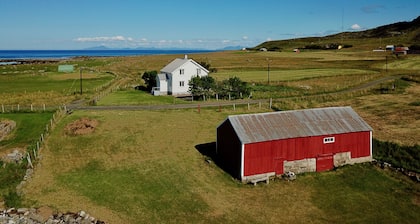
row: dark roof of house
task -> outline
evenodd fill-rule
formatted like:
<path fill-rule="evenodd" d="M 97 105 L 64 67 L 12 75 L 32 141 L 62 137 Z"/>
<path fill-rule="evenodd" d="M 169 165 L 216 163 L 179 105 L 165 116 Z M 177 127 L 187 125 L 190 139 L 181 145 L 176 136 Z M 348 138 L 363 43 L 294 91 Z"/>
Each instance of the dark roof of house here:
<path fill-rule="evenodd" d="M 229 120 L 240 140 L 244 144 L 248 143 L 300 137 L 327 135 L 365 131 L 372 131 L 372 128 L 350 107 L 331 107 L 327 108 L 323 108 L 300 110 L 274 112 L 254 114 L 236 115 L 229 116 L 224 122 Z"/>

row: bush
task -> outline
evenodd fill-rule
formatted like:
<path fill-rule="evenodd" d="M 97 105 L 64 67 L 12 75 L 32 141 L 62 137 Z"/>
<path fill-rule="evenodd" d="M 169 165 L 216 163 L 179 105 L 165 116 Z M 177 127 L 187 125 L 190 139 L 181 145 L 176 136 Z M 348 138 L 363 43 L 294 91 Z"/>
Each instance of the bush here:
<path fill-rule="evenodd" d="M 402 146 L 396 143 L 390 142 L 385 141 L 385 142 L 375 139 L 373 139 L 373 155 L 375 159 L 392 164 L 393 166 L 410 170 L 417 172 L 420 172 L 420 163 L 417 161 L 420 161 L 420 145 L 406 146 Z"/>

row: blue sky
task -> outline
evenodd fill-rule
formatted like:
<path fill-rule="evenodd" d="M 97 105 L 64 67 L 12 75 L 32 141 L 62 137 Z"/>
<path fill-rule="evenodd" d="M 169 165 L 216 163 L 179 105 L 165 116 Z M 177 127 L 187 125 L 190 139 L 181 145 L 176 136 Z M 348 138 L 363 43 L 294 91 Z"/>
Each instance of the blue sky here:
<path fill-rule="evenodd" d="M 216 49 L 228 46 L 242 46 L 251 47 L 268 40 L 274 40 L 313 36 L 323 36 L 344 31 L 357 31 L 397 22 L 410 21 L 420 16 L 420 0 L 414 0 L 146 0 L 8 0 L 0 0 L 0 49 L 80 49 L 102 45 L 113 48 L 122 48 L 151 47 L 166 48 L 170 47 Z"/>

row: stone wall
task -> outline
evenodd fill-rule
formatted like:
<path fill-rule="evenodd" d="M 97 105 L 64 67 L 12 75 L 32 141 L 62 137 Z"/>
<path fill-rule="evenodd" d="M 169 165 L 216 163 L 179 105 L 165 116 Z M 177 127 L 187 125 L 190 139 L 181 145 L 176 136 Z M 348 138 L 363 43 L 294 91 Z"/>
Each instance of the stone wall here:
<path fill-rule="evenodd" d="M 93 217 L 83 211 L 79 211 L 78 213 L 73 213 L 69 212 L 64 214 L 62 213 L 54 214 L 48 217 L 43 217 L 37 209 L 20 208 L 18 209 L 12 208 L 7 210 L 1 211 L 0 209 L 0 223 L 7 223 L 7 224 L 11 223 L 15 224 L 19 223 L 41 224 L 70 223 L 75 224 L 104 224 L 104 222 Z"/>
<path fill-rule="evenodd" d="M 11 120 L 4 120 L 0 121 L 0 141 L 1 141 L 5 138 L 6 138 L 9 133 L 16 127 L 16 122 Z"/>
<path fill-rule="evenodd" d="M 314 158 L 308 158 L 310 159 L 305 159 L 293 161 L 284 161 L 284 172 L 291 171 L 295 173 L 295 174 L 307 172 L 315 172 L 316 170 L 316 159 Z"/>

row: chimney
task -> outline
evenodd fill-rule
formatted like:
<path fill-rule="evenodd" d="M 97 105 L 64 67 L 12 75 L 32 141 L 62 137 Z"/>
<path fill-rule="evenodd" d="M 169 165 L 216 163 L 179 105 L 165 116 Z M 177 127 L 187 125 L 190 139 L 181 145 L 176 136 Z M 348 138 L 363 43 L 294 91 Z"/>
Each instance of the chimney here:
<path fill-rule="evenodd" d="M 188 59 L 188 55 L 186 53 L 184 56 L 184 59 Z"/>

